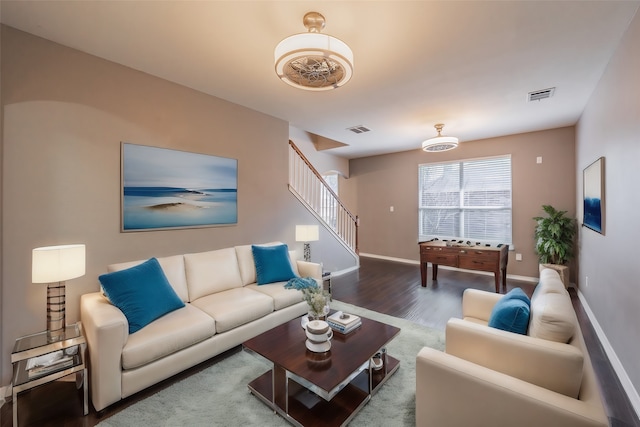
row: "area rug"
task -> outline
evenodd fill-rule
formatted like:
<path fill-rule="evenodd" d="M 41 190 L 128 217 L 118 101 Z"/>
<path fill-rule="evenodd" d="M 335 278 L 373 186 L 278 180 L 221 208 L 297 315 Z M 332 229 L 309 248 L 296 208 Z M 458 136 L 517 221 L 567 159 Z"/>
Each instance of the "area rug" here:
<path fill-rule="evenodd" d="M 115 414 L 99 423 L 99 427 L 148 426 L 245 426 L 277 427 L 290 425 L 249 392 L 247 384 L 271 368 L 266 361 L 255 355 L 240 351 L 201 371 Z M 399 327 L 402 331 L 387 347 L 389 354 L 400 360 L 400 368 L 353 419 L 349 426 L 415 426 L 415 358 L 420 349 L 425 346 L 442 350 L 444 346 L 444 332 L 436 330 L 402 319 L 378 313 L 334 300 L 330 308 L 369 318 Z"/>

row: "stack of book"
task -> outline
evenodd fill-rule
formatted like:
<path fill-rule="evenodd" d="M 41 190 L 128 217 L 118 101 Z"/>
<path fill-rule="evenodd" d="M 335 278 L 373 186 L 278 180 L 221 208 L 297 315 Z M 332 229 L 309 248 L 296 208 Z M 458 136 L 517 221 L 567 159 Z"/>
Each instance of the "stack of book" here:
<path fill-rule="evenodd" d="M 74 363 L 73 356 L 65 354 L 62 350 L 57 351 L 40 356 L 34 357 L 28 360 L 26 367 L 30 378 L 32 377 L 41 376 L 54 372 L 62 370 L 73 365 Z"/>
<path fill-rule="evenodd" d="M 337 311 L 337 312 L 329 316 L 327 320 L 328 323 L 332 329 L 343 334 L 347 334 L 357 328 L 362 324 L 361 318 L 358 316 Z"/>

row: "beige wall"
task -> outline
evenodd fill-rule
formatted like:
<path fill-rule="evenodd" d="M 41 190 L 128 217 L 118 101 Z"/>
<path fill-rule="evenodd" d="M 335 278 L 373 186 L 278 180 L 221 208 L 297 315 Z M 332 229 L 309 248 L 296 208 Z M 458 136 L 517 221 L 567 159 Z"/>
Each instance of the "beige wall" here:
<path fill-rule="evenodd" d="M 580 229 L 579 288 L 596 318 L 607 339 L 604 347 L 615 351 L 615 357 L 610 357 L 614 367 L 627 372 L 620 377 L 638 413 L 640 413 L 640 365 L 638 361 L 640 353 L 640 331 L 637 327 L 640 323 L 640 264 L 636 259 L 640 230 L 639 214 L 640 208 L 640 105 L 640 15 L 636 14 L 591 98 L 577 126 L 577 154 L 576 177 L 578 185 L 575 202 L 582 220 L 582 170 L 599 157 L 605 157 L 605 192 L 606 214 L 604 236 L 586 228 Z"/>
<path fill-rule="evenodd" d="M 575 192 L 574 127 L 557 129 L 461 143 L 458 149 L 442 153 L 428 153 L 418 150 L 351 160 L 349 185 L 357 188 L 357 205 L 356 212 L 360 218 L 360 251 L 364 253 L 418 261 L 418 165 L 424 163 L 484 157 L 510 154 L 512 158 L 513 204 L 513 244 L 516 252 L 523 255 L 523 261 L 516 261 L 512 250 L 508 267 L 508 274 L 532 277 L 538 276 L 538 259 L 534 249 L 533 234 L 535 223 L 531 218 L 543 213 L 541 208 L 542 204 L 550 204 L 559 209 L 567 210 L 570 215 L 575 215 Z M 543 160 L 542 164 L 537 164 L 535 159 L 540 156 Z M 394 206 L 394 212 L 390 212 L 390 206 Z"/>
<path fill-rule="evenodd" d="M 31 284 L 31 249 L 40 246 L 81 242 L 87 245 L 87 275 L 67 283 L 67 323 L 78 321 L 79 295 L 99 289 L 97 277 L 109 263 L 277 240 L 289 243 L 290 247 L 301 250 L 303 245 L 295 242 L 295 223 L 310 223 L 314 219 L 288 190 L 288 123 L 225 101 L 3 26 L 1 83 L 3 112 L 2 217 L 2 282 L 1 331 L 2 385 L 10 382 L 10 353 L 16 337 L 45 329 L 46 286 Z M 120 141 L 215 155 L 238 159 L 238 225 L 223 227 L 132 233 L 120 233 Z M 314 251 L 311 259 L 321 262 L 323 251 Z M 334 253 L 342 248 L 338 243 L 324 252 Z"/>
<path fill-rule="evenodd" d="M 290 126 L 289 131 L 289 137 L 302 152 L 305 156 L 314 166 L 320 174 L 325 174 L 331 172 L 335 172 L 345 177 L 349 177 L 349 163 L 348 159 L 331 155 L 324 151 L 318 151 L 313 142 L 313 135 L 296 127 Z"/>

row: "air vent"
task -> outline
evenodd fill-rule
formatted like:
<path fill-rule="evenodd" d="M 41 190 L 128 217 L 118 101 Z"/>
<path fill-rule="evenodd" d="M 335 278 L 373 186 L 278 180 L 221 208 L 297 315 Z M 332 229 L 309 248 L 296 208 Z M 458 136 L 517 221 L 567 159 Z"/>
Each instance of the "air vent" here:
<path fill-rule="evenodd" d="M 368 128 L 362 125 L 351 127 L 346 129 L 357 134 L 365 133 L 370 131 L 371 129 Z"/>
<path fill-rule="evenodd" d="M 549 98 L 553 96 L 555 90 L 555 86 L 554 88 L 550 88 L 531 92 L 528 93 L 528 100 L 529 102 L 536 101 L 540 101 L 540 100 Z"/>

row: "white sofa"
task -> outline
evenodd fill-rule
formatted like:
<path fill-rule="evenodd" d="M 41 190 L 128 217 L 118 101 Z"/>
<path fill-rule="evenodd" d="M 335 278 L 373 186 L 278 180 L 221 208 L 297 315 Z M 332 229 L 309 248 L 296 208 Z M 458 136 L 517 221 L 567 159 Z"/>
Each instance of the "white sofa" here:
<path fill-rule="evenodd" d="M 308 309 L 300 291 L 284 288 L 284 282 L 256 285 L 256 273 L 251 245 L 247 245 L 211 251 L 157 258 L 170 284 L 185 306 L 163 316 L 130 335 L 126 316 L 100 292 L 86 294 L 81 296 L 81 319 L 89 350 L 90 382 L 92 403 L 97 411 L 186 369 L 239 345 L 246 340 L 305 313 Z M 294 272 L 301 277 L 312 277 L 320 281 L 322 273 L 320 264 L 296 260 L 291 262 Z M 140 264 L 143 260 L 109 265 L 108 272 L 119 271 Z M 290 251 L 290 258 L 294 260 L 295 253 Z"/>
<path fill-rule="evenodd" d="M 463 319 L 451 319 L 446 326 L 446 352 L 423 348 L 416 358 L 416 423 L 418 427 L 427 426 L 523 427 L 552 426 L 573 427 L 609 425 L 597 381 L 569 295 L 556 271 L 547 269 L 541 272 L 540 281 L 531 299 L 530 315 L 527 336 L 490 327 L 488 323 L 494 306 L 503 295 L 469 289 L 463 295 Z"/>

